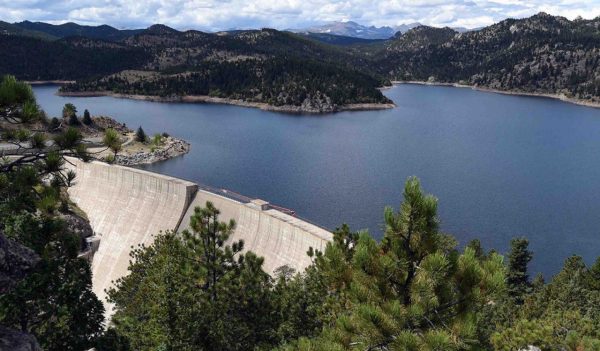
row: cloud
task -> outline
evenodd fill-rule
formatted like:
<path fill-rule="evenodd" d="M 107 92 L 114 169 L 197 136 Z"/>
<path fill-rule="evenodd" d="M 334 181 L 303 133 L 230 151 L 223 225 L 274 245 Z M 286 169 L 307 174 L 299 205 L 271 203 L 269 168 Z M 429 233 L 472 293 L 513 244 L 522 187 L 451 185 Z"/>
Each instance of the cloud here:
<path fill-rule="evenodd" d="M 252 28 L 269 27 L 281 29 L 304 27 L 339 20 L 351 20 L 367 25 L 396 25 L 417 21 L 428 25 L 477 27 L 487 25 L 509 17 L 526 17 L 541 11 L 572 18 L 579 16 L 590 18 L 600 16 L 600 0 L 382 0 L 378 1 L 368 0 L 134 0 L 0 0 L 0 15 L 2 20 L 12 22 L 26 20 L 62 23 L 71 21 L 84 24 L 108 24 L 121 28 L 131 28 L 146 27 L 155 23 L 162 23 L 180 29 L 196 29 L 213 31 L 238 28 Z"/>

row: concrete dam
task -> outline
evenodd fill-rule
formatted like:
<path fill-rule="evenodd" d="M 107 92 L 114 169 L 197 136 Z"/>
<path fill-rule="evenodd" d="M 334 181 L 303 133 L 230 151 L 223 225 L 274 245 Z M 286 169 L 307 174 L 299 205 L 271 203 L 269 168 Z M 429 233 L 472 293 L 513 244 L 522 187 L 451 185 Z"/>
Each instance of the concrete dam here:
<path fill-rule="evenodd" d="M 138 169 L 95 162 L 86 163 L 79 160 L 70 160 L 77 176 L 73 185 L 69 190 L 70 197 L 87 215 L 95 234 L 93 241 L 94 251 L 92 262 L 93 290 L 105 304 L 108 315 L 112 314 L 112 307 L 107 304 L 105 290 L 113 286 L 113 282 L 127 274 L 131 249 L 140 244 L 150 245 L 155 235 L 162 231 L 171 230 L 180 231 L 189 227 L 189 219 L 196 206 L 203 206 L 210 200 L 221 212 L 220 221 L 236 220 L 237 226 L 230 240 L 243 240 L 245 249 L 265 258 L 263 269 L 269 273 L 286 264 L 300 272 L 311 263 L 306 253 L 311 248 L 322 250 L 333 237 L 329 231 L 300 219 L 261 200 L 251 199 L 223 190 L 199 186 L 191 182 Z"/>

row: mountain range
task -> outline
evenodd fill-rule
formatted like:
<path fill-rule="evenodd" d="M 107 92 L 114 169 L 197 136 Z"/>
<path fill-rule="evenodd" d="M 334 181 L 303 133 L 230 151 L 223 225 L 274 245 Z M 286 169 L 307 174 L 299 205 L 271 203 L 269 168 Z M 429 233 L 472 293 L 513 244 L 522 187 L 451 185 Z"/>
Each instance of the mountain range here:
<path fill-rule="evenodd" d="M 398 33 L 405 33 L 414 28 L 424 26 L 420 23 L 416 22 L 394 26 L 384 26 L 380 27 L 372 26 L 365 26 L 352 21 L 338 21 L 302 29 L 289 30 L 293 32 L 305 34 L 328 34 L 347 37 L 351 37 L 372 40 L 390 39 Z M 453 29 L 459 32 L 466 32 L 472 30 L 462 27 L 454 27 Z"/>
<path fill-rule="evenodd" d="M 394 36 L 398 30 L 398 29 L 387 26 L 380 27 L 370 26 L 364 26 L 352 21 L 337 21 L 326 24 L 302 29 L 289 30 L 298 33 L 330 34 L 335 35 L 349 37 L 353 37 L 365 39 L 388 39 Z M 411 26 L 407 25 L 402 29 L 406 30 L 419 25 L 418 22 Z"/>
<path fill-rule="evenodd" d="M 113 41 L 119 41 L 136 34 L 140 33 L 145 29 L 118 29 L 108 25 L 91 26 L 87 25 L 82 25 L 71 22 L 56 25 L 42 22 L 23 21 L 21 22 L 9 23 L 0 21 L 0 30 L 6 34 L 10 33 L 40 38 L 50 40 L 55 40 L 74 36 L 78 36 Z M 302 29 L 291 29 L 287 31 L 303 34 L 328 34 L 345 37 L 372 40 L 382 40 L 391 38 L 399 32 L 404 33 L 416 27 L 423 26 L 420 22 L 409 23 L 391 27 L 387 26 L 378 27 L 374 26 L 365 26 L 352 21 L 338 21 Z M 459 32 L 466 32 L 470 29 L 462 28 L 452 28 Z M 234 31 L 224 31 L 227 32 L 238 32 L 239 30 Z"/>
<path fill-rule="evenodd" d="M 570 20 L 541 13 L 526 19 L 508 19 L 485 28 L 461 33 L 455 29 L 418 26 L 396 34 L 388 39 L 368 39 L 325 33 L 295 33 L 270 29 L 208 33 L 197 31 L 179 31 L 163 25 L 155 25 L 143 30 L 120 30 L 107 26 L 92 27 L 67 24 L 59 26 L 28 22 L 13 24 L 0 22 L 0 46 L 4 52 L 0 65 L 0 74 L 11 74 L 26 80 L 78 80 L 75 84 L 62 87 L 65 94 L 104 93 L 150 95 L 170 99 L 190 95 L 199 95 L 268 105 L 296 111 L 322 112 L 335 111 L 356 104 L 386 105 L 391 102 L 377 89 L 394 81 L 415 81 L 460 84 L 511 92 L 560 95 L 568 98 L 600 103 L 600 18 Z"/>

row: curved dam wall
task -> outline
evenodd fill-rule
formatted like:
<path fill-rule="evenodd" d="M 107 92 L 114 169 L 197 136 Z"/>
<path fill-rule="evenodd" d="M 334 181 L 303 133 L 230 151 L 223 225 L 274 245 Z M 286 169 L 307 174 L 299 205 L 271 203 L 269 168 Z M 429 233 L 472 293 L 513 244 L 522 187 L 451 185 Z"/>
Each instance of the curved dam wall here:
<path fill-rule="evenodd" d="M 70 166 L 76 173 L 76 178 L 73 186 L 68 189 L 71 200 L 75 203 L 86 213 L 99 244 L 92 260 L 93 290 L 105 304 L 107 315 L 111 314 L 112 307 L 106 303 L 105 289 L 112 287 L 112 282 L 127 274 L 131 249 L 139 244 L 151 244 L 154 235 L 164 230 L 176 230 L 197 188 L 195 184 L 174 178 L 121 166 L 112 166 L 99 162 L 84 163 L 78 160 L 69 160 L 74 164 Z"/>
<path fill-rule="evenodd" d="M 306 253 L 310 247 L 322 250 L 334 236 L 326 230 L 273 208 L 262 200 L 228 198 L 226 190 L 200 188 L 194 183 L 176 178 L 127 167 L 110 165 L 99 162 L 86 163 L 72 159 L 69 167 L 75 171 L 77 176 L 72 187 L 68 190 L 71 200 L 85 212 L 95 233 L 94 241 L 97 249 L 92 258 L 93 290 L 105 304 L 108 316 L 112 315 L 112 306 L 107 304 L 104 290 L 113 286 L 112 282 L 127 274 L 131 250 L 138 245 L 152 243 L 154 235 L 161 231 L 186 229 L 189 225 L 189 219 L 196 206 L 203 206 L 210 200 L 221 212 L 220 221 L 235 219 L 237 226 L 230 240 L 244 240 L 246 250 L 250 250 L 265 258 L 264 271 L 271 273 L 280 266 L 287 265 L 300 272 L 311 263 Z"/>
<path fill-rule="evenodd" d="M 293 216 L 272 208 L 269 204 L 261 200 L 255 200 L 246 202 L 238 200 L 210 191 L 199 188 L 181 224 L 180 229 L 185 229 L 189 227 L 190 218 L 193 214 L 195 206 L 204 207 L 207 201 L 211 201 L 220 212 L 219 221 L 228 221 L 233 218 L 236 222 L 236 227 L 229 241 L 244 240 L 244 251 L 251 251 L 265 258 L 263 269 L 269 273 L 286 264 L 297 271 L 303 271 L 311 262 L 306 252 L 312 247 L 323 251 L 327 243 L 334 238 L 331 232 Z"/>

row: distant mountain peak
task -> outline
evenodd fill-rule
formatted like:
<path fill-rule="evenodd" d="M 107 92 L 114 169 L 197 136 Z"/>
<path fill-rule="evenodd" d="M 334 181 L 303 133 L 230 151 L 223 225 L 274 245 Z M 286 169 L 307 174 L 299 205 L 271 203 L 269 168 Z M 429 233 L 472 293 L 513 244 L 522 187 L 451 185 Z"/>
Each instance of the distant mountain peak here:
<path fill-rule="evenodd" d="M 316 26 L 297 30 L 292 30 L 293 32 L 302 33 L 330 34 L 334 35 L 367 39 L 387 39 L 395 35 L 396 29 L 386 26 L 382 27 L 370 26 L 365 26 L 353 21 L 347 20 L 349 21 L 337 21 L 328 23 L 320 26 Z"/>
<path fill-rule="evenodd" d="M 162 35 L 167 34 L 175 34 L 180 32 L 177 30 L 163 24 L 154 24 L 147 28 L 145 31 L 147 33 Z"/>

